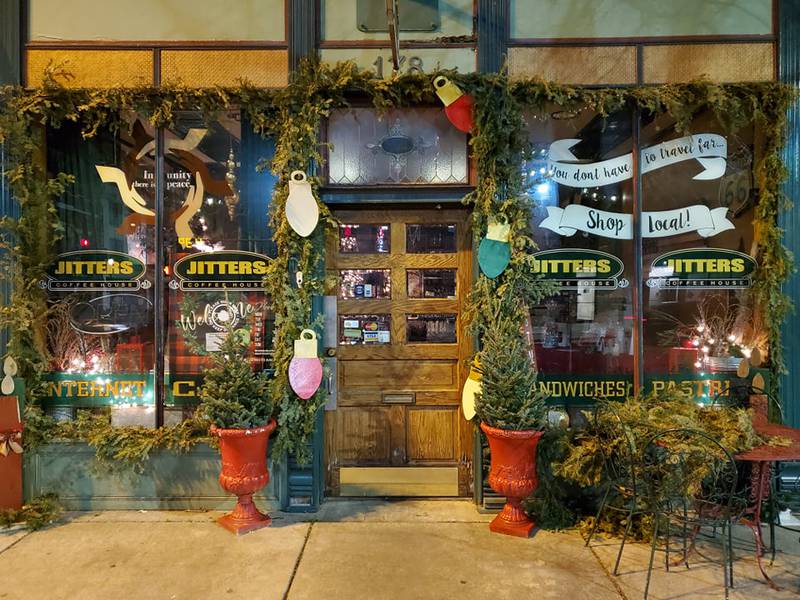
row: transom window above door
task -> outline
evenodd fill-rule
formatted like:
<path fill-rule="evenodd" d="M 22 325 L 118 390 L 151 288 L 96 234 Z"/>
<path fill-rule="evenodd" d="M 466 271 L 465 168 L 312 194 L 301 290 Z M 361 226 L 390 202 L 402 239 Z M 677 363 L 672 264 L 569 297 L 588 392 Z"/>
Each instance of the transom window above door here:
<path fill-rule="evenodd" d="M 469 170 L 466 134 L 453 127 L 440 108 L 394 109 L 379 115 L 374 109 L 352 108 L 333 112 L 328 123 L 328 140 L 327 180 L 331 186 L 395 185 L 464 185 L 469 183 Z"/>

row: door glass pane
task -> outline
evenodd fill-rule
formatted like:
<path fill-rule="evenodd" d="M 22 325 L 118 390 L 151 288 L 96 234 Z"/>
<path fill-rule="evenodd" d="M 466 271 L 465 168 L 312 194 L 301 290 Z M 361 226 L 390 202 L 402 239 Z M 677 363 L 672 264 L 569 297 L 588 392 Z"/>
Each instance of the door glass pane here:
<path fill-rule="evenodd" d="M 390 252 L 390 225 L 386 224 L 339 224 L 339 251 L 343 254 L 372 254 L 377 253 L 381 254 Z"/>
<path fill-rule="evenodd" d="M 726 134 L 711 112 L 697 114 L 691 125 L 691 134 L 676 133 L 674 120 L 666 115 L 644 119 L 642 129 L 643 202 L 644 352 L 645 377 L 658 387 L 672 381 L 700 401 L 706 400 L 722 389 L 727 379 L 734 376 L 739 361 L 757 347 L 766 356 L 763 316 L 756 310 L 748 293 L 755 264 L 753 223 L 757 192 L 753 176 L 754 165 L 761 150 L 752 127 Z"/>
<path fill-rule="evenodd" d="M 406 252 L 410 254 L 445 253 L 456 253 L 456 224 L 406 224 Z"/>
<path fill-rule="evenodd" d="M 632 237 L 632 113 L 626 109 L 604 117 L 590 110 L 565 111 L 553 106 L 541 113 L 526 114 L 534 155 L 526 170 L 529 192 L 536 205 L 533 212 L 533 234 L 538 247 L 536 267 L 543 276 L 560 284 L 562 290 L 537 306 L 530 307 L 540 381 L 555 401 L 585 403 L 600 395 L 622 400 L 630 392 L 634 363 L 632 338 L 634 318 L 631 285 L 634 257 Z"/>
<path fill-rule="evenodd" d="M 331 115 L 328 128 L 328 140 L 331 144 L 328 162 L 328 181 L 332 185 L 468 184 L 467 136 L 452 126 L 442 110 L 435 108 L 393 109 L 380 114 L 373 109 L 353 108 L 334 111 Z"/>
<path fill-rule="evenodd" d="M 50 383 L 50 394 L 42 400 L 45 409 L 59 418 L 73 418 L 77 408 L 110 410 L 112 424 L 155 426 L 154 380 L 155 346 L 153 301 L 154 295 L 155 250 L 153 156 L 139 152 L 155 135 L 147 120 L 130 115 L 129 128 L 123 125 L 118 132 L 100 131 L 96 137 L 83 139 L 79 125 L 66 122 L 60 128 L 47 131 L 47 159 L 49 172 L 66 172 L 75 178 L 54 204 L 64 228 L 63 237 L 58 243 L 58 255 L 42 283 L 47 289 L 51 312 L 47 327 L 47 340 L 52 359 L 45 377 Z"/>
<path fill-rule="evenodd" d="M 454 298 L 456 295 L 456 269 L 415 269 L 413 270 L 407 270 L 407 296 L 410 298 Z"/>
<path fill-rule="evenodd" d="M 165 423 L 174 422 L 189 414 L 198 401 L 203 372 L 210 364 L 209 354 L 217 349 L 229 326 L 246 333 L 250 340 L 250 362 L 254 370 L 270 369 L 271 365 L 274 317 L 263 289 L 263 279 L 268 263 L 276 252 L 267 220 L 269 204 L 275 179 L 268 171 L 256 172 L 259 159 L 272 157 L 274 143 L 254 133 L 240 111 L 232 110 L 207 123 L 200 112 L 180 112 L 175 125 L 165 132 L 165 252 L 167 276 L 164 291 L 167 315 L 167 341 L 165 351 Z"/>
<path fill-rule="evenodd" d="M 356 314 L 354 315 L 340 315 L 339 322 L 340 335 L 339 340 L 339 345 L 357 345 L 388 344 L 391 340 L 391 316 L 386 314 Z"/>
<path fill-rule="evenodd" d="M 456 343 L 456 315 L 452 314 L 406 314 L 406 320 L 407 342 L 412 343 Z"/>
<path fill-rule="evenodd" d="M 340 287 L 339 297 L 343 299 L 385 299 L 391 297 L 391 285 L 390 270 L 346 269 L 348 270 L 340 270 Z"/>

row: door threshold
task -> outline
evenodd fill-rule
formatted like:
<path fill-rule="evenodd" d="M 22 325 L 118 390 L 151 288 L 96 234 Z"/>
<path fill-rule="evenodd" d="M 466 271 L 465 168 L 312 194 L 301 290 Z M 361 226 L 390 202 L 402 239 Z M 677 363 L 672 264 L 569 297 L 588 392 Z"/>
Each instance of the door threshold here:
<path fill-rule="evenodd" d="M 341 467 L 339 471 L 339 497 L 436 497 L 447 498 L 458 497 L 458 467 Z"/>

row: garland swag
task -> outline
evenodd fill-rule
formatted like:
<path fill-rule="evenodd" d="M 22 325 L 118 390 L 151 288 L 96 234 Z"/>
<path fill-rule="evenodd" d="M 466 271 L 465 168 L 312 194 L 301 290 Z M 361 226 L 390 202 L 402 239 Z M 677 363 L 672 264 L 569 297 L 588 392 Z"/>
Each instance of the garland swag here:
<path fill-rule="evenodd" d="M 57 424 L 43 416 L 36 403 L 43 393 L 42 376 L 48 363 L 45 325 L 49 310 L 45 293 L 36 286 L 53 257 L 62 229 L 53 203 L 72 179 L 63 173 L 48 177 L 42 166 L 42 129 L 69 121 L 81 124 L 85 138 L 124 127 L 124 114 L 136 111 L 156 127 L 171 125 L 178 110 L 199 109 L 208 121 L 222 111 L 239 106 L 246 110 L 257 133 L 276 139 L 276 154 L 268 167 L 280 177 L 272 199 L 270 220 L 278 252 L 264 281 L 276 315 L 275 370 L 271 393 L 279 412 L 276 451 L 294 453 L 301 462 L 309 459 L 308 441 L 324 398 L 321 391 L 307 401 L 300 401 L 289 388 L 287 375 L 292 342 L 306 326 L 320 327 L 320 320 L 312 321 L 312 298 L 324 292 L 323 241 L 326 228 L 336 225 L 323 205 L 320 228 L 309 239 L 297 237 L 284 218 L 289 173 L 297 168 L 311 174 L 324 161 L 319 140 L 320 127 L 332 110 L 347 106 L 350 99 L 364 100 L 379 110 L 418 104 L 437 105 L 432 85 L 433 75 L 406 75 L 389 80 L 377 80 L 348 62 L 331 66 L 306 61 L 286 88 L 274 90 L 257 89 L 245 83 L 236 88 L 190 89 L 185 87 L 86 89 L 67 88 L 56 81 L 69 78 L 69 74 L 52 68 L 41 89 L 0 88 L 0 141 L 5 149 L 7 181 L 19 205 L 19 219 L 2 218 L 3 271 L 13 286 L 11 302 L 0 310 L 0 324 L 10 328 L 9 353 L 17 360 L 27 391 L 26 432 L 31 443 L 60 439 L 83 439 L 94 446 L 100 459 L 140 464 L 151 450 L 159 447 L 184 450 L 199 441 L 207 441 L 202 423 L 186 424 L 160 431 L 141 428 L 120 428 L 112 432 L 103 420 L 84 418 L 76 424 Z M 760 192 L 754 223 L 759 252 L 752 296 L 766 314 L 773 374 L 785 372 L 779 326 L 792 306 L 780 287 L 792 270 L 792 258 L 782 243 L 776 215 L 790 205 L 780 189 L 787 172 L 780 154 L 786 132 L 786 111 L 795 98 L 794 90 L 780 83 L 717 84 L 706 81 L 649 87 L 590 89 L 555 84 L 538 79 L 510 81 L 505 74 L 446 74 L 475 100 L 476 129 L 470 142 L 478 173 L 477 187 L 463 201 L 472 205 L 476 238 L 484 232 L 489 216 L 503 218 L 511 225 L 511 265 L 494 281 L 479 275 L 472 289 L 466 317 L 477 337 L 486 326 L 487 304 L 506 294 L 534 301 L 549 289 L 531 276 L 530 204 L 523 187 L 522 165 L 529 151 L 523 116 L 525 110 L 541 112 L 550 104 L 566 110 L 589 108 L 604 116 L 630 105 L 655 114 L 670 114 L 679 133 L 689 132 L 694 116 L 710 110 L 727 131 L 751 124 L 757 125 L 765 149 L 754 169 Z M 306 274 L 302 288 L 293 284 L 296 270 Z M 315 191 L 321 182 L 310 176 Z"/>

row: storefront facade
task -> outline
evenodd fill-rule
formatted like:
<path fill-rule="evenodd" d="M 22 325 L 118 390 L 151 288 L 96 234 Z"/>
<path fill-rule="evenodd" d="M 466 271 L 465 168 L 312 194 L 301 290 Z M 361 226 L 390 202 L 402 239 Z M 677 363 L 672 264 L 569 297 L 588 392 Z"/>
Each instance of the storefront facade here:
<path fill-rule="evenodd" d="M 573 420 L 597 397 L 625 398 L 638 390 L 677 390 L 709 402 L 738 375 L 724 361 L 768 354 L 762 316 L 745 307 L 755 268 L 758 165 L 765 143 L 754 125 L 729 132 L 709 113 L 696 114 L 686 135 L 673 118 L 628 106 L 607 115 L 589 110 L 569 111 L 555 105 L 524 115 L 533 154 L 525 165 L 527 193 L 536 203 L 531 226 L 538 249 L 534 265 L 559 291 L 539 305 L 528 307 L 540 385 Z M 325 269 L 330 282 L 313 303 L 321 325 L 320 350 L 326 361 L 326 404 L 317 417 L 309 464 L 276 459 L 266 498 L 288 510 L 315 510 L 325 496 L 461 496 L 483 501 L 482 447 L 474 426 L 461 414 L 461 392 L 475 344 L 463 322 L 467 296 L 478 271 L 470 211 L 460 200 L 477 185 L 469 135 L 454 128 L 439 106 L 423 105 L 380 112 L 354 96 L 350 107 L 334 110 L 322 129 L 325 152 L 320 197 L 338 223 L 325 242 Z M 55 206 L 64 228 L 56 259 L 41 284 L 54 308 L 48 328 L 52 353 L 45 410 L 58 419 L 71 420 L 81 408 L 109 412 L 112 425 L 158 427 L 178 423 L 192 413 L 208 360 L 229 323 L 249 330 L 253 368 L 270 371 L 275 318 L 261 280 L 277 252 L 267 215 L 277 177 L 261 166 L 275 155 L 275 140 L 260 136 L 244 105 L 208 120 L 200 111 L 182 111 L 172 126 L 155 128 L 139 114 L 125 115 L 129 127 L 84 140 L 79 126 L 67 122 L 44 131 L 47 169 L 75 177 Z M 800 5 L 790 0 L 703 4 L 675 3 L 667 9 L 651 2 L 635 9 L 621 2 L 401 2 L 400 72 L 493 72 L 507 65 L 511 79 L 535 76 L 571 85 L 608 87 L 684 83 L 705 74 L 717 82 L 798 80 Z M 187 15 L 165 9 L 160 3 L 116 3 L 96 19 L 84 18 L 91 7 L 34 0 L 8 9 L 5 77 L 33 88 L 46 81 L 46 66 L 64 61 L 69 86 L 102 88 L 140 85 L 233 86 L 243 79 L 268 89 L 286 86 L 302 58 L 317 55 L 325 63 L 351 59 L 380 78 L 391 76 L 392 57 L 383 8 L 364 2 L 277 0 L 230 9 L 209 3 Z M 26 494 L 55 490 L 74 508 L 149 507 L 215 507 L 227 500 L 216 484 L 217 452 L 203 447 L 186 455 L 158 454 L 146 474 L 131 480 L 92 473 L 93 450 L 82 444 L 52 444 L 26 457 Z M 785 338 L 788 373 L 782 384 L 788 421 L 800 425 L 800 408 L 789 392 L 800 387 L 794 368 L 797 321 L 789 318 Z M 790 250 L 795 244 L 794 210 L 782 214 Z M 789 161 L 788 194 L 799 187 L 796 158 Z M 790 122 L 787 157 L 797 148 L 797 121 Z M 14 214 L 14 201 L 3 191 L 3 213 Z"/>

